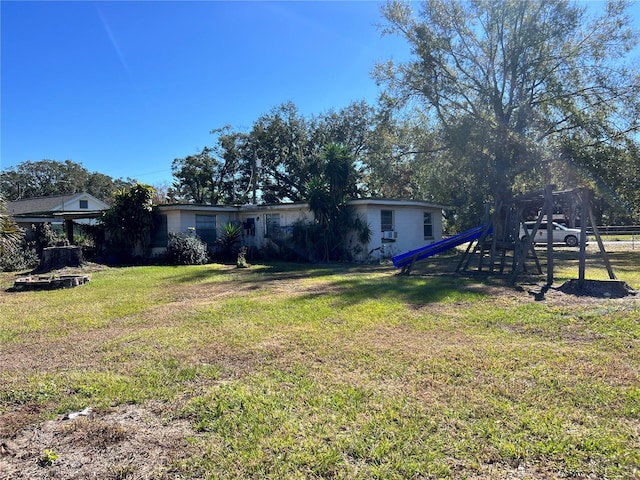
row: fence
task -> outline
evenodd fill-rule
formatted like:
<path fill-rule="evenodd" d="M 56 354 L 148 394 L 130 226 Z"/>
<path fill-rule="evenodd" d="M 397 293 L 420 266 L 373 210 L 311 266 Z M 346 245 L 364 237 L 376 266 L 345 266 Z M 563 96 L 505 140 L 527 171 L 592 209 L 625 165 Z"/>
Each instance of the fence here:
<path fill-rule="evenodd" d="M 640 225 L 625 225 L 621 226 L 597 226 L 598 232 L 602 235 L 630 235 L 635 236 L 640 235 Z M 593 234 L 593 228 L 588 226 L 587 231 L 588 234 Z"/>

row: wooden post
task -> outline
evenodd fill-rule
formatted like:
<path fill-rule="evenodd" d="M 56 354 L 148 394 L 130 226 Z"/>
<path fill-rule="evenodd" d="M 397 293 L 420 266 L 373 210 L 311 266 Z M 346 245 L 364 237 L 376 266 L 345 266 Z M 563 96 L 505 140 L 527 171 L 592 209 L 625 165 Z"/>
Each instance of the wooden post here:
<path fill-rule="evenodd" d="M 538 262 L 533 243 L 536 234 L 542 221 L 543 216 L 546 209 L 546 203 L 544 203 L 542 209 L 532 229 L 529 233 L 523 220 L 522 225 L 524 231 L 527 232 L 527 236 L 524 247 L 522 249 L 518 254 L 518 260 L 512 274 L 510 281 L 511 284 L 514 284 L 520 272 L 524 267 L 529 249 L 531 250 L 536 260 L 539 270 L 540 270 L 539 262 Z"/>
<path fill-rule="evenodd" d="M 414 255 L 410 263 L 404 267 L 401 273 L 403 273 L 409 276 L 412 269 L 416 262 L 418 255 Z"/>
<path fill-rule="evenodd" d="M 589 207 L 589 214 L 590 220 L 593 230 L 595 236 L 604 262 L 608 272 L 609 278 L 612 280 L 617 279 L 612 269 L 610 262 L 600 235 L 598 229 L 596 225 L 595 218 L 591 209 Z"/>
<path fill-rule="evenodd" d="M 490 249 L 490 256 L 489 271 L 493 273 L 494 267 L 497 241 L 497 237 L 501 232 L 504 228 L 504 219 L 500 219 L 500 213 L 502 209 L 502 201 L 497 201 L 495 207 L 496 209 L 493 216 L 493 226 L 492 239 Z M 484 244 L 483 246 L 483 254 L 484 252 Z M 503 222 L 501 225 L 500 222 Z"/>
<path fill-rule="evenodd" d="M 579 271 L 578 284 L 580 289 L 584 286 L 586 265 L 586 233 L 587 221 L 589 217 L 588 212 L 590 212 L 589 188 L 584 187 L 580 189 L 581 201 L 581 223 L 580 244 L 579 267 Z"/>
<path fill-rule="evenodd" d="M 553 245 L 553 185 L 548 185 L 545 189 L 545 208 L 547 219 L 547 286 L 551 286 L 553 284 L 554 270 Z"/>
<path fill-rule="evenodd" d="M 66 235 L 66 237 L 70 245 L 74 245 L 74 233 L 73 220 L 71 219 L 65 219 L 63 220 L 64 224 L 64 228 Z"/>
<path fill-rule="evenodd" d="M 459 272 L 461 269 L 466 270 L 471 259 L 469 251 L 470 252 L 472 248 L 473 246 L 474 248 L 474 242 L 476 241 L 470 241 L 463 255 L 460 259 L 456 268 L 456 272 Z M 463 266 L 464 263 L 464 268 Z"/>

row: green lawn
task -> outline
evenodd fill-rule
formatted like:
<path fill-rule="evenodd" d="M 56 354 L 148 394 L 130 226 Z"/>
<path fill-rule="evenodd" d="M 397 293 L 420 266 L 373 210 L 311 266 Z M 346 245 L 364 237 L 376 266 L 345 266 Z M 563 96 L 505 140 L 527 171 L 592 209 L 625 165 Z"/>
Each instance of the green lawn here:
<path fill-rule="evenodd" d="M 95 419 L 131 405 L 148 406 L 166 427 L 185 423 L 187 429 L 152 478 L 273 479 L 332 478 L 354 479 L 469 478 L 640 478 L 640 307 L 635 297 L 608 299 L 576 297 L 551 290 L 543 301 L 536 301 L 530 281 L 514 289 L 497 279 L 446 273 L 457 261 L 445 258 L 421 265 L 412 276 L 401 276 L 390 266 L 255 265 L 246 271 L 223 265 L 113 268 L 94 272 L 90 284 L 66 291 L 6 292 L 14 277 L 0 273 L 0 443 L 16 441 L 22 431 L 91 405 Z M 640 288 L 640 251 L 611 252 L 615 273 L 634 288 Z M 69 444 L 58 435 L 39 453 L 40 471 L 54 471 L 70 453 Z M 114 460 L 106 471 L 95 465 L 98 478 L 141 478 L 140 465 Z M 557 282 L 577 276 L 576 254 L 562 254 L 556 273 Z M 587 278 L 607 278 L 600 266 L 587 270 Z M 110 431 L 110 448 L 128 440 Z M 19 459 L 1 456 L 0 471 L 3 459 L 15 467 Z M 42 461 L 55 451 L 55 461 Z"/>

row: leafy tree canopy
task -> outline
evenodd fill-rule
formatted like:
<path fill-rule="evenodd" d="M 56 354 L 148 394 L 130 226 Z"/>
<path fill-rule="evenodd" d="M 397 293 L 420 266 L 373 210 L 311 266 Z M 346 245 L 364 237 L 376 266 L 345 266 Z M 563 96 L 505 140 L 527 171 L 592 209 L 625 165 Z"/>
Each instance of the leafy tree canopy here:
<path fill-rule="evenodd" d="M 127 256 L 131 255 L 136 256 L 142 255 L 149 241 L 154 219 L 152 210 L 153 206 L 154 190 L 151 186 L 138 183 L 131 187 L 121 189 L 115 192 L 111 208 L 103 212 L 101 221 L 105 228 L 107 239 L 117 252 Z"/>
<path fill-rule="evenodd" d="M 45 159 L 40 161 L 26 161 L 14 167 L 5 170 L 0 173 L 0 189 L 8 200 L 75 193 L 86 192 L 106 202 L 110 201 L 114 191 L 136 183 L 131 179 L 124 180 L 120 179 L 115 180 L 107 175 L 96 172 L 90 172 L 80 164 L 67 160 L 63 162 Z"/>
<path fill-rule="evenodd" d="M 175 159 L 172 163 L 172 171 L 174 178 L 173 187 L 168 195 L 176 200 L 187 201 L 200 204 L 226 204 L 241 201 L 242 193 L 242 185 L 247 183 L 246 175 L 243 175 L 243 167 L 235 150 L 238 134 L 229 131 L 228 126 L 213 132 L 218 136 L 215 147 L 205 147 L 197 154 Z"/>
<path fill-rule="evenodd" d="M 383 14 L 388 22 L 386 32 L 402 35 L 412 46 L 413 59 L 404 63 L 390 62 L 376 66 L 375 76 L 386 88 L 381 101 L 394 108 L 410 107 L 423 113 L 426 130 L 434 132 L 417 147 L 416 162 L 424 165 L 421 180 L 427 187 L 447 186 L 441 200 L 463 202 L 462 191 L 471 203 L 491 198 L 501 200 L 508 199 L 525 176 L 527 186 L 541 185 L 554 179 L 554 161 L 575 162 L 592 149 L 602 151 L 621 145 L 638 132 L 640 76 L 626 61 L 628 53 L 637 45 L 638 39 L 629 22 L 629 5 L 621 0 L 608 3 L 601 16 L 590 18 L 585 7 L 562 0 L 472 0 L 468 1 L 430 0 L 414 15 L 411 4 L 392 1 L 383 6 Z M 570 140 L 573 145 L 570 150 L 565 147 Z M 601 172 L 607 180 L 610 171 Z"/>
<path fill-rule="evenodd" d="M 353 188 L 348 194 L 355 196 L 407 196 L 418 191 L 416 182 L 411 182 L 410 171 L 413 167 L 409 156 L 397 155 L 390 166 L 389 159 L 394 150 L 393 143 L 401 139 L 409 143 L 410 126 L 397 124 L 394 118 L 361 101 L 353 103 L 338 111 L 330 110 L 319 115 L 303 116 L 292 102 L 284 103 L 258 118 L 248 132 L 234 131 L 227 127 L 212 131 L 216 136 L 215 146 L 205 148 L 198 154 L 174 160 L 173 166 L 175 191 L 180 199 L 200 203 L 236 203 L 250 202 L 275 203 L 307 200 L 310 180 L 321 175 L 324 168 L 324 147 L 330 144 L 339 144 L 353 160 Z"/>

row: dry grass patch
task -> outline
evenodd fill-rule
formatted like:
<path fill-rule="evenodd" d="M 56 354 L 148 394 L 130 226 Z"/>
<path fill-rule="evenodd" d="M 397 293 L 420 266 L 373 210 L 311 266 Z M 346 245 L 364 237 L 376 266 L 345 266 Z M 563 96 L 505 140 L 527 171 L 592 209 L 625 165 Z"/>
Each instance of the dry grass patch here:
<path fill-rule="evenodd" d="M 3 451 L 0 455 L 0 469 L 3 473 L 3 480 L 31 480 L 57 478 L 71 479 L 98 478 L 109 480 L 126 479 L 163 479 L 176 478 L 182 470 L 180 463 L 199 451 L 188 438 L 194 438 L 195 434 L 188 422 L 177 420 L 167 421 L 152 409 L 134 405 L 129 405 L 93 413 L 89 416 L 67 421 L 62 417 L 32 425 L 22 430 L 19 434 L 3 443 Z M 48 466 L 39 461 L 46 451 L 55 453 L 56 458 Z"/>

